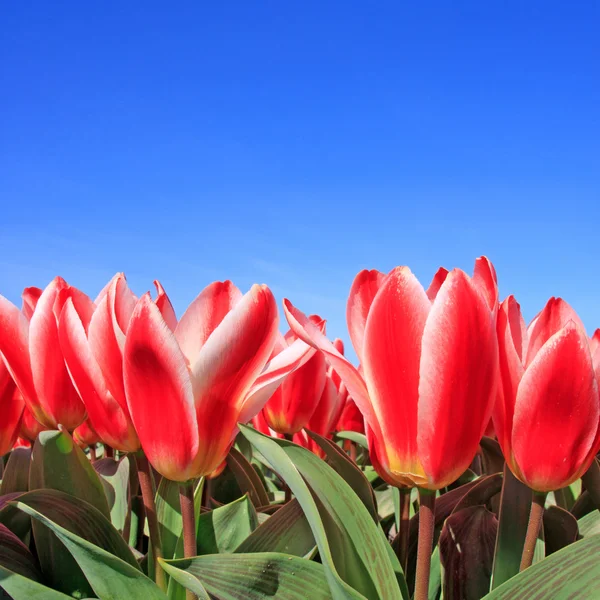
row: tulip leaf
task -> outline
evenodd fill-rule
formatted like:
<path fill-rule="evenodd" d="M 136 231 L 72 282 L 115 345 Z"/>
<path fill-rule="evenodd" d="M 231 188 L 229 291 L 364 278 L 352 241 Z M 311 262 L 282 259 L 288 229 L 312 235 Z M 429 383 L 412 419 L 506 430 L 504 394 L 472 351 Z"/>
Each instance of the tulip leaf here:
<path fill-rule="evenodd" d="M 269 438 L 249 427 L 241 425 L 241 431 L 273 467 L 291 489 L 303 509 L 314 535 L 334 599 L 359 598 L 398 600 L 403 598 L 389 553 L 393 552 L 362 502 L 354 493 L 346 481 L 324 462 L 311 452 L 285 440 Z"/>
<path fill-rule="evenodd" d="M 31 460 L 31 448 L 16 448 L 11 452 L 4 470 L 0 487 L 0 495 L 4 495 L 17 492 L 26 492 L 29 488 L 29 468 Z"/>
<path fill-rule="evenodd" d="M 503 481 L 503 477 L 501 473 L 496 473 L 479 478 L 469 490 L 464 495 L 456 505 L 452 512 L 455 513 L 467 508 L 486 504 L 492 497 L 501 492 Z"/>
<path fill-rule="evenodd" d="M 28 537 L 31 530 L 31 520 L 14 506 L 12 502 L 22 495 L 22 492 L 15 492 L 0 497 L 0 524 L 3 524 L 21 540 L 27 543 Z"/>
<path fill-rule="evenodd" d="M 574 516 L 569 512 L 557 506 L 551 506 L 545 509 L 543 517 L 543 524 L 545 544 L 545 554 L 549 555 L 576 541 L 578 533 L 578 523 Z"/>
<path fill-rule="evenodd" d="M 284 600 L 306 600 L 307 596 L 312 600 L 328 600 L 332 598 L 324 568 L 321 564 L 294 556 L 271 552 L 245 554 L 209 555 L 171 561 L 161 561 L 166 571 L 182 585 L 199 594 L 204 588 L 215 600 L 265 600 L 273 598 Z M 202 588 L 195 587 L 194 582 L 201 582 Z"/>
<path fill-rule="evenodd" d="M 361 433 L 353 431 L 345 431 L 341 432 L 336 432 L 336 437 L 349 440 L 357 444 L 368 451 L 368 444 L 367 439 L 365 435 Z"/>
<path fill-rule="evenodd" d="M 600 534 L 600 511 L 595 510 L 581 518 L 578 522 L 578 526 L 579 532 L 581 536 L 585 537 L 593 535 Z"/>
<path fill-rule="evenodd" d="M 582 482 L 592 501 L 596 509 L 600 509 L 600 465 L 597 459 L 595 457 L 587 472 L 582 477 Z"/>
<path fill-rule="evenodd" d="M 156 493 L 156 511 L 160 532 L 163 557 L 170 559 L 174 557 L 178 542 L 182 529 L 182 520 L 179 495 L 179 484 L 162 477 Z"/>
<path fill-rule="evenodd" d="M 327 462 L 339 475 L 343 477 L 363 503 L 371 515 L 374 521 L 378 523 L 378 518 L 373 489 L 363 473 L 343 450 L 332 441 L 313 432 L 307 430 L 307 433 L 319 446 L 325 453 Z"/>
<path fill-rule="evenodd" d="M 301 507 L 297 500 L 293 499 L 282 507 L 249 535 L 236 549 L 235 553 L 278 552 L 303 557 L 310 553 L 315 545 L 313 533 Z"/>
<path fill-rule="evenodd" d="M 258 519 L 254 506 L 250 501 L 248 496 L 244 495 L 243 497 L 229 504 L 201 514 L 197 526 L 197 549 L 199 555 L 223 553 L 232 553 L 258 526 Z"/>
<path fill-rule="evenodd" d="M 36 560 L 27 546 L 12 532 L 4 525 L 0 524 L 0 565 L 5 568 L 13 572 L 33 580 L 42 581 L 42 575 L 38 567 Z"/>
<path fill-rule="evenodd" d="M 513 475 L 509 468 L 505 465 L 504 474 L 504 480 L 501 495 L 498 529 L 495 552 L 491 588 L 496 588 L 516 575 L 519 571 L 532 500 L 532 493 L 530 489 Z"/>
<path fill-rule="evenodd" d="M 109 505 L 111 521 L 115 528 L 120 532 L 124 530 L 128 512 L 130 467 L 131 457 L 128 454 L 117 461 L 111 458 L 102 458 L 94 463 L 93 467 L 100 477 Z"/>
<path fill-rule="evenodd" d="M 502 473 L 504 469 L 504 456 L 499 444 L 495 439 L 488 437 L 483 437 L 480 443 L 482 453 L 484 472 L 489 475 L 495 473 Z"/>
<path fill-rule="evenodd" d="M 428 600 L 437 600 L 441 597 L 442 589 L 442 569 L 440 557 L 440 549 L 438 544 L 432 553 L 430 571 L 430 575 L 428 595 Z"/>
<path fill-rule="evenodd" d="M 235 477 L 242 493 L 247 493 L 255 507 L 263 506 L 269 503 L 269 497 L 262 481 L 246 457 L 239 451 L 236 448 L 232 448 L 227 457 L 227 465 Z"/>
<path fill-rule="evenodd" d="M 592 535 L 574 543 L 555 553 L 515 576 L 485 596 L 483 600 L 512 600 L 516 598 L 546 598 L 554 600 L 569 600 L 575 598 L 600 598 L 600 562 L 597 558 L 600 554 L 600 535 Z"/>
<path fill-rule="evenodd" d="M 101 600 L 116 600 L 124 598 L 144 598 L 144 600 L 166 600 L 166 595 L 147 577 L 142 573 L 138 566 L 134 566 L 109 552 L 64 528 L 33 508 L 22 502 L 17 501 L 17 506 L 31 517 L 50 530 L 62 543 L 71 554 L 85 575 L 97 597 Z"/>
<path fill-rule="evenodd" d="M 445 522 L 439 540 L 439 554 L 444 571 L 443 600 L 480 600 L 489 590 L 493 564 L 494 550 L 498 524 L 495 515 L 482 506 L 473 505 L 458 511 L 455 510 Z"/>
<path fill-rule="evenodd" d="M 11 571 L 0 564 L 0 589 L 3 589 L 14 600 L 72 600 L 72 597 L 55 590 L 24 576 L 19 573 Z"/>

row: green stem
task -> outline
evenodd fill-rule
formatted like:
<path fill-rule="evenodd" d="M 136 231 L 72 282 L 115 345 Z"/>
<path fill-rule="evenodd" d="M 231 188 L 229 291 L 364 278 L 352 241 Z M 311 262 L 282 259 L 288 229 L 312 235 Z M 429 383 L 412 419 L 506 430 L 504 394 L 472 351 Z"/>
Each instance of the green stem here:
<path fill-rule="evenodd" d="M 519 570 L 522 571 L 531 566 L 533 559 L 536 544 L 541 525 L 544 512 L 544 506 L 547 493 L 543 493 L 533 492 L 533 496 L 524 546 Z"/>
<path fill-rule="evenodd" d="M 431 563 L 431 556 L 433 548 L 434 527 L 435 521 L 435 506 L 436 492 L 424 489 L 419 489 L 419 524 L 418 541 L 417 562 L 415 586 L 414 600 L 428 600 L 429 583 Z"/>
<path fill-rule="evenodd" d="M 154 562 L 155 576 L 156 583 L 161 590 L 167 591 L 165 574 L 158 561 L 162 556 L 162 546 L 160 536 L 160 531 L 157 518 L 155 500 L 156 493 L 150 465 L 144 453 L 140 450 L 136 455 L 138 471 L 138 477 L 142 494 L 145 515 L 148 521 L 148 525 L 150 537 L 150 545 L 152 549 L 152 554 Z"/>
<path fill-rule="evenodd" d="M 193 481 L 180 484 L 179 489 L 180 504 L 183 524 L 184 558 L 190 558 L 197 555 L 196 525 L 195 521 L 194 498 L 194 488 Z M 195 594 L 189 590 L 186 590 L 186 600 L 196 600 L 197 598 Z"/>

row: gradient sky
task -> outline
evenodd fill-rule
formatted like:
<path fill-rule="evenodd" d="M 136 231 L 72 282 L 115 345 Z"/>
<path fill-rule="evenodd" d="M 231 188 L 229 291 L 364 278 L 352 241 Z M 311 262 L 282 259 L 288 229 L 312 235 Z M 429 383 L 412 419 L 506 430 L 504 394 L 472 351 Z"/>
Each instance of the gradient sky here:
<path fill-rule="evenodd" d="M 329 320 L 329 334 L 347 339 L 344 304 L 354 275 L 364 267 L 388 270 L 399 263 L 409 265 L 426 286 L 439 265 L 471 270 L 475 257 L 486 253 L 497 266 L 502 297 L 514 292 L 529 320 L 553 294 L 562 296 L 576 308 L 590 332 L 600 325 L 600 72 L 600 3 L 528 2 L 271 2 L 92 3 L 4 2 L 0 14 L 0 293 L 17 303 L 23 286 L 44 286 L 58 273 L 93 297 L 116 271 L 124 271 L 134 291 L 144 293 L 158 277 L 169 293 L 179 315 L 202 288 L 214 279 L 233 279 L 245 292 L 253 282 L 269 283 L 280 301 L 285 295 L 306 312 L 317 312 Z"/>

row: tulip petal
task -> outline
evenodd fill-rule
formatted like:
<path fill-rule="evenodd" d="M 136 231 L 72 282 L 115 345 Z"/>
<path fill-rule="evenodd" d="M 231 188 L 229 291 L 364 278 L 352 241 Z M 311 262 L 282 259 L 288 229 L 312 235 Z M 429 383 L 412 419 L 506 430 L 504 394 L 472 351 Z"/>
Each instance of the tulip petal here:
<path fill-rule="evenodd" d="M 382 451 L 386 452 L 390 471 L 422 476 L 417 449 L 417 410 L 419 398 L 419 367 L 421 352 L 421 339 L 431 304 L 422 286 L 407 267 L 398 267 L 391 272 L 381 287 L 370 309 L 366 327 L 363 349 L 363 368 L 371 402 L 383 435 Z"/>
<path fill-rule="evenodd" d="M 198 475 L 193 470 L 193 463 L 198 453 L 199 444 L 191 381 L 184 357 L 173 334 L 165 323 L 158 308 L 152 301 L 149 294 L 145 294 L 139 301 L 130 320 L 124 351 L 124 381 L 130 414 L 144 450 L 150 462 L 159 473 L 173 481 L 185 481 Z"/>
<path fill-rule="evenodd" d="M 513 416 L 518 387 L 524 372 L 524 368 L 522 363 L 523 349 L 527 342 L 525 324 L 518 304 L 512 295 L 506 298 L 499 308 L 497 319 L 497 332 L 499 348 L 499 373 L 500 377 L 498 399 L 495 403 L 493 411 L 494 429 L 505 455 L 510 457 L 512 453 L 511 443 Z"/>
<path fill-rule="evenodd" d="M 30 320 L 33 314 L 38 301 L 43 291 L 42 289 L 35 287 L 29 287 L 24 289 L 22 296 L 23 303 L 22 306 L 22 311 L 26 318 Z"/>
<path fill-rule="evenodd" d="M 490 310 L 497 312 L 498 306 L 498 294 L 497 277 L 495 269 L 488 257 L 483 256 L 476 259 L 475 263 L 474 274 L 472 279 L 473 283 L 481 292 L 484 296 Z"/>
<path fill-rule="evenodd" d="M 57 321 L 54 311 L 54 305 L 61 290 L 69 288 L 62 278 L 56 277 L 45 289 L 40 297 L 30 322 L 29 335 L 29 350 L 33 380 L 39 403 L 46 421 L 55 428 L 60 424 L 70 431 L 82 423 L 86 415 L 85 407 L 71 381 L 59 345 Z"/>
<path fill-rule="evenodd" d="M 31 371 L 28 346 L 29 342 L 29 321 L 19 309 L 4 297 L 0 295 L 0 353 L 9 372 L 30 408 L 42 417 L 38 404 Z"/>
<path fill-rule="evenodd" d="M 355 278 L 350 291 L 347 306 L 346 315 L 348 328 L 352 344 L 360 361 L 362 362 L 362 351 L 364 340 L 364 332 L 370 307 L 386 275 L 376 270 L 362 270 Z M 343 350 L 337 350 L 343 355 Z"/>
<path fill-rule="evenodd" d="M 83 324 L 72 298 L 68 298 L 64 305 L 59 323 L 59 334 L 60 346 L 73 382 L 86 407 L 88 415 L 101 439 L 115 449 L 128 452 L 139 450 L 139 441 L 129 417 L 129 412 L 125 413 L 110 393 L 101 370 L 90 349 Z"/>
<path fill-rule="evenodd" d="M 215 469 L 222 460 L 237 426 L 244 401 L 252 385 L 267 363 L 278 337 L 278 316 L 277 305 L 272 293 L 267 286 L 254 285 L 226 315 L 204 344 L 191 370 L 201 449 L 197 466 L 200 471 L 208 473 Z"/>
<path fill-rule="evenodd" d="M 550 338 L 564 327 L 570 319 L 585 333 L 585 328 L 581 320 L 571 306 L 561 298 L 556 298 L 552 297 L 548 301 L 544 308 L 533 320 L 528 329 L 528 343 L 525 363 L 527 367 L 533 360 L 540 349 Z"/>
<path fill-rule="evenodd" d="M 420 369 L 418 419 L 418 440 L 419 456 L 429 479 L 429 488 L 436 489 L 448 485 L 467 469 L 474 456 L 489 420 L 497 392 L 498 376 L 498 346 L 493 315 L 484 297 L 464 271 L 456 269 L 450 272 L 436 297 L 423 332 Z"/>
<path fill-rule="evenodd" d="M 575 323 L 570 321 L 544 344 L 524 373 L 518 390 L 513 421 L 512 445 L 515 459 L 524 480 L 532 489 L 539 491 L 550 491 L 566 486 L 579 476 L 596 436 L 600 414 L 597 382 L 594 373 L 587 338 Z"/>
<path fill-rule="evenodd" d="M 4 364 L 0 361 L 0 460 L 2 460 L 2 456 L 11 450 L 18 436 L 24 408 L 24 403 L 22 397 Z"/>
<path fill-rule="evenodd" d="M 175 335 L 180 347 L 190 366 L 196 361 L 201 350 L 206 341 L 227 315 L 240 300 L 242 296 L 241 292 L 230 280 L 222 282 L 214 282 L 205 288 L 190 305 L 182 316 L 175 330 Z"/>
<path fill-rule="evenodd" d="M 326 359 L 339 375 L 359 409 L 364 416 L 366 421 L 379 435 L 381 430 L 371 403 L 365 382 L 362 375 L 344 356 L 339 353 L 333 345 L 310 319 L 298 309 L 293 306 L 289 300 L 284 299 L 284 311 L 289 325 L 298 337 L 308 344 L 324 353 Z"/>
<path fill-rule="evenodd" d="M 161 313 L 165 322 L 171 331 L 175 331 L 177 324 L 177 320 L 175 312 L 171 302 L 163 287 L 159 281 L 155 280 L 154 284 L 157 290 L 157 297 L 155 302 Z"/>
<path fill-rule="evenodd" d="M 590 349 L 592 356 L 592 360 L 598 381 L 600 386 L 600 329 L 597 329 L 590 340 Z"/>
<path fill-rule="evenodd" d="M 429 287 L 426 292 L 427 296 L 430 301 L 434 301 L 440 288 L 444 282 L 449 272 L 445 267 L 440 267 L 435 274 Z"/>

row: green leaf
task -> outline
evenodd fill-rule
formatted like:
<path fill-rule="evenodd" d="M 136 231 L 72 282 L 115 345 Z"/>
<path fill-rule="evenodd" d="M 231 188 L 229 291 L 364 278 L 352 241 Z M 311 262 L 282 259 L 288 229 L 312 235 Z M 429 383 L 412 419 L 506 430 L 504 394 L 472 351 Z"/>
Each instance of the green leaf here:
<path fill-rule="evenodd" d="M 298 501 L 294 499 L 282 507 L 272 516 L 251 533 L 236 549 L 235 553 L 279 552 L 300 557 L 305 556 L 311 552 L 315 545 L 313 533 Z"/>
<path fill-rule="evenodd" d="M 110 512 L 111 522 L 119 532 L 123 532 L 128 514 L 129 492 L 130 463 L 132 459 L 128 454 L 117 461 L 111 458 L 104 458 L 97 461 L 92 465 L 100 477 L 108 501 Z"/>
<path fill-rule="evenodd" d="M 17 492 L 26 492 L 29 488 L 29 468 L 31 460 L 31 448 L 16 448 L 10 454 L 7 464 L 5 468 L 0 487 L 0 495 L 4 495 Z"/>
<path fill-rule="evenodd" d="M 578 524 L 579 532 L 581 536 L 586 537 L 593 535 L 600 534 L 600 512 L 596 510 L 592 512 L 579 519 Z"/>
<path fill-rule="evenodd" d="M 201 514 L 198 521 L 197 546 L 198 554 L 232 553 L 258 526 L 258 518 L 255 510 L 247 495 L 229 504 Z"/>
<path fill-rule="evenodd" d="M 434 550 L 431 558 L 430 575 L 428 595 L 428 600 L 437 600 L 440 598 L 442 591 L 442 583 L 443 579 L 442 574 L 442 569 L 440 557 L 440 549 L 438 544 Z"/>
<path fill-rule="evenodd" d="M 146 600 L 166 600 L 165 594 L 148 578 L 136 567 L 67 530 L 34 509 L 21 502 L 17 501 L 17 506 L 22 510 L 48 528 L 64 545 L 71 554 L 87 578 L 93 590 L 100 600 L 121 600 L 125 598 L 142 598 Z"/>
<path fill-rule="evenodd" d="M 586 473 L 581 478 L 584 486 L 594 504 L 595 508 L 600 509 L 600 466 L 598 460 L 595 458 Z"/>
<path fill-rule="evenodd" d="M 72 600 L 72 597 L 52 589 L 41 584 L 18 573 L 13 572 L 0 565 L 0 588 L 4 589 L 14 600 Z"/>
<path fill-rule="evenodd" d="M 183 525 L 182 520 L 179 496 L 179 483 L 162 478 L 157 490 L 155 502 L 158 523 L 160 531 L 163 557 L 170 559 L 174 557 L 178 541 L 181 534 Z"/>
<path fill-rule="evenodd" d="M 501 496 L 498 530 L 494 559 L 491 589 L 496 588 L 516 575 L 519 571 L 532 500 L 532 493 L 530 489 L 513 475 L 509 468 L 505 465 L 504 474 L 504 481 Z"/>
<path fill-rule="evenodd" d="M 501 473 L 494 473 L 494 474 L 482 477 L 476 480 L 473 485 L 464 495 L 456 505 L 452 512 L 455 513 L 467 508 L 486 504 L 492 497 L 501 492 L 503 483 L 503 477 Z"/>
<path fill-rule="evenodd" d="M 31 528 L 31 521 L 29 517 L 21 512 L 12 504 L 23 492 L 14 492 L 0 497 L 0 524 L 4 525 L 18 537 L 22 541 L 28 544 L 29 535 Z"/>
<path fill-rule="evenodd" d="M 389 557 L 390 548 L 368 511 L 346 482 L 330 467 L 311 452 L 290 442 L 267 437 L 246 426 L 240 426 L 242 432 L 285 481 L 297 498 L 311 526 L 334 598 L 360 598 L 361 594 L 370 599 L 396 600 L 402 598 L 392 563 Z"/>
<path fill-rule="evenodd" d="M 352 431 L 344 431 L 342 432 L 338 432 L 335 434 L 337 438 L 346 439 L 352 441 L 368 451 L 368 444 L 366 436 L 364 434 Z"/>
<path fill-rule="evenodd" d="M 600 536 L 593 535 L 566 547 L 515 576 L 485 596 L 483 600 L 513 600 L 518 598 L 535 599 L 569 600 L 577 598 L 585 599 L 600 598 L 600 562 L 598 558 L 600 554 Z"/>
<path fill-rule="evenodd" d="M 364 474 L 341 448 L 332 441 L 313 432 L 307 430 L 307 434 L 316 442 L 325 453 L 327 462 L 350 486 L 361 500 L 377 524 L 378 518 L 373 489 Z"/>
<path fill-rule="evenodd" d="M 259 476 L 245 456 L 235 448 L 232 448 L 227 457 L 227 465 L 235 477 L 242 493 L 247 494 L 255 507 L 263 506 L 269 504 L 269 498 L 266 490 Z"/>
<path fill-rule="evenodd" d="M 42 581 L 42 575 L 38 567 L 37 562 L 28 547 L 12 532 L 4 525 L 0 524 L 0 565 L 13 572 L 33 580 Z"/>
<path fill-rule="evenodd" d="M 493 562 L 494 550 L 498 524 L 496 517 L 483 506 L 471 506 L 452 513 L 445 522 L 439 540 L 439 549 L 441 562 L 444 571 L 443 600 L 479 600 L 489 591 Z"/>
<path fill-rule="evenodd" d="M 216 600 L 264 600 L 275 598 L 282 600 L 306 600 L 308 596 L 312 600 L 328 600 L 332 598 L 323 566 L 305 559 L 278 553 L 254 553 L 250 554 L 208 555 L 172 561 L 161 561 L 166 571 L 180 583 L 198 594 L 189 575 L 193 576 Z"/>

